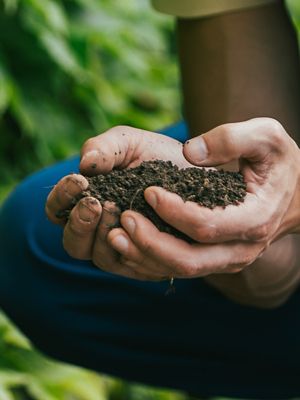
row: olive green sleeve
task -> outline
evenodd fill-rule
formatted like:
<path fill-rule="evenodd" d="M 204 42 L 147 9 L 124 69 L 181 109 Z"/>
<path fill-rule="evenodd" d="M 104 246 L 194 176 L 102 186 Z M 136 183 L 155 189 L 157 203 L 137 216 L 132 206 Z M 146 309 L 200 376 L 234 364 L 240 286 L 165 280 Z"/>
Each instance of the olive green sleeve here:
<path fill-rule="evenodd" d="M 186 18 L 194 18 L 207 16 L 229 12 L 240 11 L 244 9 L 247 9 L 264 5 L 279 0 L 151 0 L 154 8 L 158 11 L 179 17 Z"/>

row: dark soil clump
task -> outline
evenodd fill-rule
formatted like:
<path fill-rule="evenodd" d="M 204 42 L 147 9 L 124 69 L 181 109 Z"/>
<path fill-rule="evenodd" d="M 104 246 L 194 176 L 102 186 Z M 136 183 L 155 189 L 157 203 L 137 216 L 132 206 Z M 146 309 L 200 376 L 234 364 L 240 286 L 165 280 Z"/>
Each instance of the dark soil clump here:
<path fill-rule="evenodd" d="M 151 220 L 157 226 L 160 231 L 164 231 L 186 240 L 191 241 L 191 239 L 187 237 L 162 221 L 144 199 L 144 190 L 150 186 L 159 186 L 182 197 L 183 201 L 192 201 L 206 207 L 213 208 L 217 206 L 225 207 L 230 204 L 237 205 L 244 200 L 246 193 L 246 184 L 241 173 L 237 172 L 231 172 L 220 170 L 206 170 L 203 168 L 192 168 L 180 169 L 169 161 L 163 161 L 158 160 L 154 161 L 143 162 L 139 167 L 119 170 L 116 169 L 105 175 L 99 175 L 92 177 L 87 177 L 89 184 L 88 189 L 81 194 L 80 198 L 77 198 L 75 203 L 81 198 L 85 196 L 91 196 L 97 198 L 102 205 L 105 201 L 115 202 L 122 212 L 129 209 L 139 212 Z"/>

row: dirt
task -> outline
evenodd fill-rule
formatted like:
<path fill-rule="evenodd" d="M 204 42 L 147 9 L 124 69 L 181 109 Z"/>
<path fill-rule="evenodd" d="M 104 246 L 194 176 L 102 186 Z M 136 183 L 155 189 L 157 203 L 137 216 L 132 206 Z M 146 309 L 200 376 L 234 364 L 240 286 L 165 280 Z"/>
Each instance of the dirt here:
<path fill-rule="evenodd" d="M 231 172 L 220 170 L 206 170 L 203 168 L 192 168 L 180 169 L 169 161 L 163 161 L 158 160 L 143 162 L 140 166 L 133 168 L 120 170 L 116 169 L 105 175 L 99 175 L 91 177 L 87 177 L 89 184 L 88 189 L 81 194 L 81 196 L 75 199 L 73 206 L 84 196 L 91 196 L 97 198 L 102 205 L 106 200 L 114 202 L 120 208 L 121 212 L 130 209 L 139 212 L 148 218 L 157 226 L 160 231 L 167 232 L 190 242 L 192 240 L 184 235 L 162 221 L 149 205 L 145 201 L 143 193 L 146 188 L 150 186 L 160 186 L 171 192 L 178 194 L 185 201 L 192 201 L 201 205 L 212 209 L 217 206 L 225 207 L 230 204 L 237 205 L 243 201 L 246 194 L 246 184 L 241 173 L 237 172 Z"/>

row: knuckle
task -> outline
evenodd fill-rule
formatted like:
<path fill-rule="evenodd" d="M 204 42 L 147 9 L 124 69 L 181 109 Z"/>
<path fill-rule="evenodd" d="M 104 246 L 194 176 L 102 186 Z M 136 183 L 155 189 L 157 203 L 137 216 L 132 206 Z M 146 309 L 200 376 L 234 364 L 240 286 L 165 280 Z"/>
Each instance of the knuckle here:
<path fill-rule="evenodd" d="M 235 267 L 239 268 L 239 265 L 241 269 L 251 264 L 255 261 L 256 258 L 254 254 L 251 252 L 252 253 L 247 253 L 242 256 L 237 267 L 237 264 Z"/>
<path fill-rule="evenodd" d="M 228 123 L 220 126 L 220 132 L 222 136 L 223 137 L 228 141 L 230 142 L 233 141 L 233 133 L 235 132 L 236 128 L 235 124 L 229 123 Z"/>
<path fill-rule="evenodd" d="M 267 118 L 263 118 L 263 123 L 264 121 L 269 128 L 270 129 L 275 132 L 276 131 L 283 133 L 281 132 L 285 130 L 284 129 L 282 125 L 279 121 L 274 118 L 270 118 L 266 117 Z"/>
<path fill-rule="evenodd" d="M 180 260 L 176 260 L 172 266 L 176 276 L 178 277 L 187 278 L 191 278 L 195 276 L 195 272 L 197 271 L 197 266 L 193 260 L 179 259 Z"/>
<path fill-rule="evenodd" d="M 201 222 L 192 227 L 192 231 L 191 234 L 194 240 L 201 241 L 210 242 L 216 239 L 218 234 L 217 230 L 215 226 L 208 226 L 208 224 Z"/>
<path fill-rule="evenodd" d="M 255 227 L 250 229 L 246 234 L 246 239 L 250 241 L 259 242 L 267 242 L 270 230 L 270 224 L 266 222 L 263 223 Z"/>
<path fill-rule="evenodd" d="M 98 152 L 99 160 L 103 163 L 108 162 L 106 161 L 110 160 L 111 153 L 111 149 L 106 145 L 108 144 L 102 144 L 101 147 L 98 148 Z"/>
<path fill-rule="evenodd" d="M 111 134 L 122 135 L 120 134 L 125 133 L 134 129 L 129 126 L 125 125 L 116 125 L 108 130 L 107 132 Z"/>
<path fill-rule="evenodd" d="M 232 264 L 232 267 L 240 268 L 242 269 L 250 265 L 257 259 L 258 255 L 261 251 L 262 248 L 265 248 L 261 244 L 257 245 L 252 244 L 242 247 L 238 258 L 236 263 Z"/>
<path fill-rule="evenodd" d="M 224 149 L 224 154 L 228 153 L 229 154 L 233 151 L 235 151 L 237 147 L 236 136 L 237 131 L 237 127 L 235 124 L 231 123 L 226 123 L 228 124 L 221 125 L 219 128 L 220 136 L 222 139 L 222 145 Z"/>
<path fill-rule="evenodd" d="M 275 119 L 271 118 L 265 118 L 266 128 L 266 137 L 268 141 L 269 146 L 273 148 L 278 150 L 282 150 L 282 146 L 283 146 L 286 140 L 287 135 L 283 127 L 280 123 L 280 122 Z"/>
<path fill-rule="evenodd" d="M 140 244 L 141 247 L 144 254 L 144 258 L 149 257 L 151 257 L 154 251 L 155 247 L 155 246 L 151 241 L 147 239 L 143 239 L 143 240 Z"/>
<path fill-rule="evenodd" d="M 96 137 L 92 137 L 86 140 L 83 145 L 83 149 L 91 147 L 92 149 L 94 146 L 94 144 L 97 138 L 97 135 Z"/>

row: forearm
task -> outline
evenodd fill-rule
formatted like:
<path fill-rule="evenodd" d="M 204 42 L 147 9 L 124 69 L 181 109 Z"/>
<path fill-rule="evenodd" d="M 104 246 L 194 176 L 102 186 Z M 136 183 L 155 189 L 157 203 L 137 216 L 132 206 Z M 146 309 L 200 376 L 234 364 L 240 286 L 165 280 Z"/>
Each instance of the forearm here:
<path fill-rule="evenodd" d="M 300 144 L 300 75 L 298 47 L 295 33 L 282 2 L 278 1 L 269 5 L 245 11 L 221 15 L 208 18 L 178 21 L 178 39 L 181 67 L 185 117 L 188 123 L 192 136 L 196 136 L 216 126 L 229 122 L 236 122 L 262 116 L 272 117 L 280 121 L 290 135 Z M 263 257 L 240 273 L 231 275 L 212 275 L 204 279 L 225 295 L 238 302 L 259 307 L 274 307 L 284 302 L 300 283 L 300 257 L 296 256 L 298 237 L 288 236 L 271 245 Z"/>
<path fill-rule="evenodd" d="M 212 275 L 205 278 L 206 282 L 221 291 L 224 295 L 241 304 L 264 308 L 274 308 L 284 303 L 299 286 L 300 282 L 300 251 L 299 253 L 300 237 L 297 235 L 289 235 L 272 244 L 264 254 L 252 264 L 239 273 L 233 274 L 226 274 Z"/>
<path fill-rule="evenodd" d="M 189 20 L 182 19 L 178 21 L 178 41 L 181 65 L 185 117 L 189 125 L 192 136 L 196 136 L 220 124 L 245 120 L 255 117 L 264 116 L 272 117 L 280 121 L 290 135 L 297 139 L 300 135 L 300 115 L 298 111 L 300 106 L 300 74 L 298 50 L 296 36 L 283 4 L 279 1 L 266 6 L 260 7 L 245 11 L 225 14 L 208 18 Z"/>

